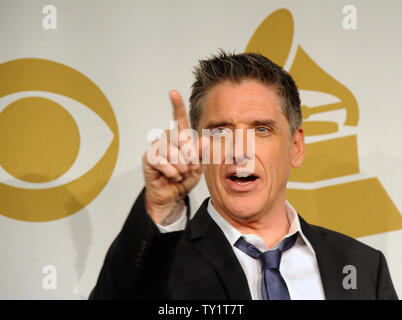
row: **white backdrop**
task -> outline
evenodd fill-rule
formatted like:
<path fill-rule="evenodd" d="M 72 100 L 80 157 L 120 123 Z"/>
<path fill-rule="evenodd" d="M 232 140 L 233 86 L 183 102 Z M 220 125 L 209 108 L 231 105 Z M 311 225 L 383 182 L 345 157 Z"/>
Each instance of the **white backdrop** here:
<path fill-rule="evenodd" d="M 360 119 L 355 131 L 358 141 L 360 171 L 378 178 L 397 209 L 402 214 L 402 120 L 401 78 L 402 74 L 402 43 L 400 38 L 402 3 L 398 1 L 268 1 L 192 1 L 183 0 L 161 1 L 102 1 L 96 0 L 76 1 L 31 1 L 0 0 L 0 64 L 16 59 L 29 58 L 46 59 L 66 65 L 80 72 L 93 81 L 105 95 L 113 110 L 118 126 L 119 152 L 113 174 L 101 192 L 87 205 L 79 211 L 60 219 L 39 222 L 25 221 L 11 218 L 3 213 L 0 200 L 0 299 L 86 299 L 95 284 L 107 250 L 120 229 L 137 195 L 143 186 L 141 158 L 149 144 L 146 139 L 148 131 L 154 128 L 167 128 L 171 119 L 171 108 L 167 92 L 172 89 L 178 89 L 188 102 L 192 81 L 192 69 L 198 60 L 217 52 L 218 48 L 239 52 L 244 51 L 252 35 L 262 21 L 277 9 L 286 8 L 292 13 L 295 24 L 295 39 L 323 69 L 345 85 L 354 95 L 359 105 Z M 359 237 L 361 241 L 384 251 L 398 295 L 402 297 L 402 229 Z M 342 8 L 350 3 L 356 8 L 357 22 L 356 29 L 344 29 Z M 43 8 L 51 3 L 57 12 L 56 29 L 46 29 L 42 24 L 50 12 L 43 13 Z M 190 195 L 194 210 L 208 194 L 205 185 L 202 181 Z M 54 288 L 47 288 L 43 281 L 48 274 L 43 268 L 50 265 L 55 267 L 57 283 Z M 107 141 L 107 134 L 90 134 L 88 145 L 101 141 Z M 90 132 L 97 129 L 82 119 L 84 130 Z M 103 153 L 97 149 L 86 153 L 88 158 Z M 0 78 L 0 87 L 6 84 L 7 78 Z M 87 158 L 86 168 L 90 170 L 91 164 Z"/>

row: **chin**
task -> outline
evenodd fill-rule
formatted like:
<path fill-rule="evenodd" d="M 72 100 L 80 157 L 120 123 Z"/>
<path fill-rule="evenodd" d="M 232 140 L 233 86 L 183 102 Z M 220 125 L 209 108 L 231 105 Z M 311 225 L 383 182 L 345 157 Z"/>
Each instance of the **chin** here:
<path fill-rule="evenodd" d="M 224 206 L 229 212 L 233 216 L 235 216 L 241 219 L 246 219 L 250 217 L 254 216 L 260 212 L 262 208 L 261 202 L 261 198 L 250 196 L 243 195 L 241 196 L 227 196 L 224 202 Z"/>

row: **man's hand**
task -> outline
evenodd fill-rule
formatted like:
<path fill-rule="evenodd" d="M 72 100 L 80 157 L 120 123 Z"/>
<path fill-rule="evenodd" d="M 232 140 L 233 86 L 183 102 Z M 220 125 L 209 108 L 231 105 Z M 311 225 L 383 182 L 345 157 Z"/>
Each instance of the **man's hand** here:
<path fill-rule="evenodd" d="M 200 159 L 202 154 L 202 140 L 205 145 L 210 140 L 204 139 L 200 139 L 197 151 L 194 139 L 179 139 L 180 135 L 183 131 L 190 128 L 189 122 L 182 98 L 177 91 L 171 91 L 170 96 L 173 107 L 173 114 L 178 126 L 177 130 L 166 130 L 164 139 L 155 140 L 152 145 L 143 157 L 143 166 L 145 181 L 145 205 L 148 213 L 156 224 L 167 225 L 175 221 L 182 210 L 184 206 L 183 198 L 189 193 L 198 182 L 202 173 L 202 167 L 200 163 Z M 149 161 L 152 155 L 158 155 L 158 161 Z M 176 133 L 178 137 L 169 138 Z"/>

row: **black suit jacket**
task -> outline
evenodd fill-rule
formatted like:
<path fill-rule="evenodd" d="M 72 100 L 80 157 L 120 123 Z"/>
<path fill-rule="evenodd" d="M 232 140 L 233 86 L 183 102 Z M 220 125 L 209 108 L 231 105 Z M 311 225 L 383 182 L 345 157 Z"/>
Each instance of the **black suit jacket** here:
<path fill-rule="evenodd" d="M 137 199 L 121 231 L 112 244 L 108 251 L 96 285 L 90 295 L 91 299 L 252 299 L 244 272 L 223 232 L 207 213 L 207 198 L 203 203 L 184 231 L 162 234 L 147 214 L 144 203 L 144 189 Z M 350 237 L 316 226 L 310 225 L 299 216 L 302 230 L 315 250 L 326 299 L 398 299 L 392 283 L 384 255 L 380 252 Z M 343 280 L 347 275 L 343 273 L 343 267 L 350 264 L 356 268 L 357 282 L 356 289 L 344 289 Z M 189 204 L 186 198 L 188 209 Z"/>

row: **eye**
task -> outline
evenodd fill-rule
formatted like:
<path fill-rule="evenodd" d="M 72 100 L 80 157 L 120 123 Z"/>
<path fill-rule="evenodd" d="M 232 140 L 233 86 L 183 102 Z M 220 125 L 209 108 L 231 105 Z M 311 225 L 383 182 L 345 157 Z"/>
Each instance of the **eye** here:
<path fill-rule="evenodd" d="M 231 130 L 229 128 L 219 127 L 220 128 L 216 128 L 212 129 L 210 135 L 213 137 L 222 137 L 226 136 L 231 133 Z"/>
<path fill-rule="evenodd" d="M 259 126 L 261 127 L 256 127 L 255 131 L 257 132 L 255 133 L 262 135 L 266 135 L 271 134 L 272 131 L 273 130 L 267 127 Z"/>
<path fill-rule="evenodd" d="M 0 99 L 0 121 L 2 128 L 0 136 L 0 145 L 4 144 L 7 151 L 0 155 L 0 182 L 10 186 L 26 189 L 42 189 L 59 186 L 70 182 L 78 178 L 90 170 L 104 154 L 113 140 L 114 136 L 112 132 L 103 120 L 91 110 L 79 102 L 68 97 L 50 92 L 34 91 L 24 91 L 8 95 Z M 27 135 L 32 132 L 37 139 L 33 139 Z M 24 160 L 24 155 L 31 155 L 31 159 Z M 41 156 L 39 150 L 46 154 Z M 61 141 L 55 141 L 62 136 Z M 35 117 L 35 107 L 37 111 Z"/>
<path fill-rule="evenodd" d="M 54 61 L 35 58 L 24 58 L 4 62 L 0 64 L 0 155 L 0 215 L 17 220 L 39 222 L 61 219 L 77 212 L 86 206 L 98 196 L 112 177 L 119 153 L 119 137 L 118 124 L 112 106 L 100 88 L 90 79 L 79 71 L 68 66 Z"/>

